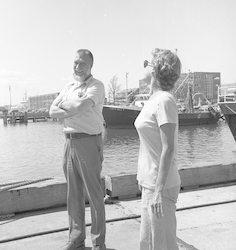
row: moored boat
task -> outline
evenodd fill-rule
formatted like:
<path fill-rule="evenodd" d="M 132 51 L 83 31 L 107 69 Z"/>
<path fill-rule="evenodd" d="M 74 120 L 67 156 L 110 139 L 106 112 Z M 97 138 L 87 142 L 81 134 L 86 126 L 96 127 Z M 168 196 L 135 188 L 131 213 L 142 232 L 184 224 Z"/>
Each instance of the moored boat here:
<path fill-rule="evenodd" d="M 107 128 L 134 128 L 134 122 L 140 112 L 142 108 L 141 107 L 131 106 L 118 106 L 104 105 L 103 110 L 103 114 L 105 122 Z M 197 111 L 199 112 L 189 113 L 179 113 L 179 126 L 194 125 L 211 124 L 215 124 L 219 121 L 220 117 L 220 115 L 215 115 L 209 111 Z"/>
<path fill-rule="evenodd" d="M 103 110 L 103 115 L 105 122 L 106 128 L 134 128 L 134 122 L 141 110 L 146 101 L 148 101 L 147 94 L 139 94 L 131 104 L 126 106 L 104 105 Z M 220 112 L 216 109 L 207 101 L 209 104 L 206 109 L 201 109 L 199 105 L 196 111 L 193 106 L 193 101 L 190 84 L 188 84 L 188 91 L 186 99 L 185 108 L 179 108 L 179 126 L 194 125 L 211 124 L 215 124 L 220 120 L 221 116 Z M 191 76 L 190 72 L 181 84 L 182 86 Z"/>
<path fill-rule="evenodd" d="M 232 88 L 226 87 L 219 87 L 218 92 L 218 104 L 224 116 L 232 134 L 236 142 L 236 87 Z"/>

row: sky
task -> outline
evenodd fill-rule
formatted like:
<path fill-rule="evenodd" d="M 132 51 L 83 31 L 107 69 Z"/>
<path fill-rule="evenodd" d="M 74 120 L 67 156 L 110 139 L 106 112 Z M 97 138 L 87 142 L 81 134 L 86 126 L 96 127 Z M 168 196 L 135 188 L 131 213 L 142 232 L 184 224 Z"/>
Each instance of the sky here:
<path fill-rule="evenodd" d="M 128 88 L 138 87 L 138 82 L 143 76 L 143 60 L 151 58 L 151 51 L 155 48 L 169 49 L 173 50 L 177 49 L 177 53 L 182 63 L 182 72 L 194 71 L 221 72 L 221 83 L 236 83 L 236 0 L 230 0 L 0 0 L 0 106 L 10 104 L 10 96 L 12 105 L 20 103 L 26 93 L 28 97 L 37 95 L 60 92 L 65 85 L 73 80 L 73 64 L 75 53 L 78 49 L 83 48 L 90 49 L 94 56 L 94 65 L 92 69 L 93 76 L 103 82 L 108 94 L 110 81 L 116 74 L 121 88 L 126 89 L 126 74 Z M 8 90 L 11 85 L 11 92 Z"/>

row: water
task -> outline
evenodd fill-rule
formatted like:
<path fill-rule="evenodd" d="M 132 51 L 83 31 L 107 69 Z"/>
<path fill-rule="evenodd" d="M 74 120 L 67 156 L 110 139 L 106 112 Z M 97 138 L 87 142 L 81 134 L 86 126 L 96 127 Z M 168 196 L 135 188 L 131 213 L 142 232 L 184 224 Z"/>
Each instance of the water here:
<path fill-rule="evenodd" d="M 4 126 L 2 120 L 0 120 L 0 166 L 1 172 L 0 179 L 0 183 L 32 179 L 51 177 L 64 177 L 62 169 L 62 159 L 64 139 L 64 135 L 62 132 L 62 124 L 55 122 L 40 122 L 36 123 L 30 122 L 27 125 L 23 124 L 10 125 Z M 235 142 L 228 127 L 223 121 L 216 125 L 207 125 L 180 127 L 179 134 L 179 143 L 178 162 L 179 168 L 184 168 L 209 164 L 224 164 L 236 162 L 236 152 L 231 151 L 235 146 Z M 102 175 L 113 174 L 132 170 L 136 171 L 139 146 L 139 142 L 137 133 L 135 129 L 106 129 L 104 135 L 104 161 Z"/>

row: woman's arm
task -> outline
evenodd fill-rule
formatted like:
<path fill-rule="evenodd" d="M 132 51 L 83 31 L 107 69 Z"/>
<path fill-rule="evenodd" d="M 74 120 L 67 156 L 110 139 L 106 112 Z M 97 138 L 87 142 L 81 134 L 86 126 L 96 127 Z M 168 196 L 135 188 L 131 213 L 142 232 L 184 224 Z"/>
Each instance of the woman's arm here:
<path fill-rule="evenodd" d="M 175 134 L 176 124 L 170 123 L 166 123 L 168 124 L 165 124 L 160 127 L 160 131 L 162 146 L 162 150 L 159 164 L 158 179 L 157 177 L 156 190 L 159 191 L 163 191 L 169 171 L 173 159 L 175 143 Z"/>
<path fill-rule="evenodd" d="M 164 124 L 160 127 L 160 131 L 162 146 L 162 150 L 160 158 L 158 173 L 154 196 L 152 207 L 152 211 L 156 214 L 158 218 L 160 218 L 164 215 L 162 206 L 163 192 L 164 188 L 167 178 L 171 165 L 173 159 L 175 143 L 175 134 L 176 124 L 172 123 L 166 123 L 168 124 Z"/>

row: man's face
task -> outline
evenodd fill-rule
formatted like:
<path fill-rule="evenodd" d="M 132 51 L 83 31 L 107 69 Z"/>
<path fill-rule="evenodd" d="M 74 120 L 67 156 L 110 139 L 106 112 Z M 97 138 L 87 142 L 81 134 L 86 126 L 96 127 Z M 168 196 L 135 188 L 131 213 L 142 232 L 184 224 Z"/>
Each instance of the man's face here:
<path fill-rule="evenodd" d="M 85 52 L 78 52 L 80 53 L 76 53 L 74 63 L 74 76 L 75 80 L 80 81 L 80 82 L 83 81 L 88 78 L 91 74 L 92 61 L 89 55 Z"/>

